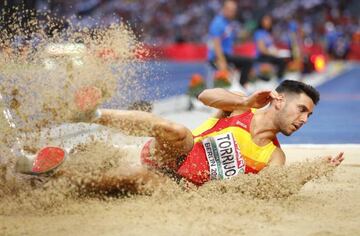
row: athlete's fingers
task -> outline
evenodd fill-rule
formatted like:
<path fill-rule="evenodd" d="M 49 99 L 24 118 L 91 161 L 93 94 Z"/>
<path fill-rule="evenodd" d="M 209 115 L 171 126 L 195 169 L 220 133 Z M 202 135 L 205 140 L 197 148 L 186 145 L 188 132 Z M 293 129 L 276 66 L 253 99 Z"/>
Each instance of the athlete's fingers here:
<path fill-rule="evenodd" d="M 262 105 L 266 105 L 267 104 L 273 100 L 276 99 L 276 95 L 278 94 L 274 94 L 273 91 L 269 90 L 262 90 L 264 91 L 259 91 L 261 92 L 257 95 L 260 97 L 258 101 L 261 101 Z"/>
<path fill-rule="evenodd" d="M 260 97 L 266 97 L 270 95 L 271 91 L 272 90 L 261 90 L 255 93 L 255 94 Z"/>
<path fill-rule="evenodd" d="M 336 166 L 340 165 L 341 161 L 338 160 L 334 160 L 332 163 Z"/>
<path fill-rule="evenodd" d="M 264 91 L 260 91 L 258 95 L 259 99 L 264 99 L 264 101 L 271 100 L 271 91 L 269 90 L 262 90 Z"/>
<path fill-rule="evenodd" d="M 269 95 L 266 95 L 266 96 L 259 98 L 258 102 L 262 104 L 263 105 L 265 105 L 269 103 L 272 99 Z"/>
<path fill-rule="evenodd" d="M 340 153 L 336 156 L 330 160 L 330 164 L 336 166 L 340 165 L 341 163 L 344 159 L 343 152 Z"/>
<path fill-rule="evenodd" d="M 278 91 L 273 90 L 275 91 L 271 91 L 270 95 L 272 99 L 279 99 L 280 97 L 278 93 L 276 92 Z"/>
<path fill-rule="evenodd" d="M 248 97 L 248 99 L 250 102 L 252 107 L 259 108 L 263 107 L 264 106 L 268 103 L 269 95 L 272 92 L 269 90 L 260 90 L 258 91 L 257 91 Z"/>
<path fill-rule="evenodd" d="M 269 95 L 269 98 L 268 96 L 264 102 L 265 104 L 269 104 L 267 103 L 271 102 L 272 99 Z"/>
<path fill-rule="evenodd" d="M 345 153 L 341 152 L 336 156 L 336 160 L 340 161 L 341 163 L 344 159 L 344 154 Z"/>
<path fill-rule="evenodd" d="M 340 153 L 334 157 L 333 160 L 338 160 L 342 158 L 343 157 L 343 153 Z"/>

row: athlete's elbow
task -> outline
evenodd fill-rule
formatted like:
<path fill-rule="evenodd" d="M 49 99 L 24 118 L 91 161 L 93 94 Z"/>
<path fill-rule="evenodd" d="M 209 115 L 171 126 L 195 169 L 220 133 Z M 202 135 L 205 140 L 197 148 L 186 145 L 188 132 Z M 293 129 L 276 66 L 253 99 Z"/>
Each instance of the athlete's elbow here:
<path fill-rule="evenodd" d="M 197 97 L 198 100 L 205 104 L 206 104 L 206 103 L 208 96 L 208 90 L 210 89 L 206 89 L 202 91 Z"/>
<path fill-rule="evenodd" d="M 199 97 L 197 97 L 199 101 L 200 101 L 206 105 L 208 105 L 209 101 L 214 97 L 214 95 L 218 94 L 218 90 L 220 89 L 216 88 L 213 88 L 215 89 L 206 89 L 201 92 L 198 96 Z"/>

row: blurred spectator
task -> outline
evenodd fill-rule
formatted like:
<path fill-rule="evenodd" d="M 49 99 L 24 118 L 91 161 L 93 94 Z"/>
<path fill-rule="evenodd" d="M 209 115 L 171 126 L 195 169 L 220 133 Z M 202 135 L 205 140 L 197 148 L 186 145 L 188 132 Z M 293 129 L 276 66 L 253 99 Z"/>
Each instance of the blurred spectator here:
<path fill-rule="evenodd" d="M 330 56 L 331 56 L 336 59 L 345 59 L 349 51 L 349 46 L 350 48 L 348 37 L 343 33 L 341 29 L 335 27 L 333 23 L 329 22 L 327 22 L 325 26 L 326 28 L 325 41 L 326 39 L 326 49 Z"/>
<path fill-rule="evenodd" d="M 203 27 L 209 25 L 215 14 L 221 10 L 223 0 L 118 0 L 67 0 L 65 5 L 63 0 L 2 0 L 0 4 L 0 9 L 4 11 L 12 6 L 21 4 L 23 9 L 37 9 L 42 12 L 49 10 L 58 18 L 76 16 L 71 18 L 73 25 L 92 27 L 106 26 L 112 23 L 121 21 L 128 23 L 143 42 L 158 45 L 173 43 L 177 37 L 181 37 L 187 42 L 204 43 L 207 39 L 207 27 Z M 241 40 L 247 40 L 255 28 L 256 18 L 265 13 L 274 17 L 273 34 L 275 42 L 283 41 L 289 29 L 284 22 L 293 19 L 298 19 L 299 28 L 303 31 L 304 44 L 310 44 L 315 42 L 329 45 L 325 35 L 327 31 L 324 22 L 329 22 L 333 24 L 336 30 L 342 34 L 341 39 L 350 40 L 351 36 L 359 30 L 359 21 L 360 1 L 349 0 L 243 0 L 235 0 L 240 8 L 235 20 L 241 23 Z M 6 26 L 2 17 L 0 24 L 2 31 Z M 24 19 L 22 24 L 26 25 L 27 17 L 22 16 L 17 19 Z"/>
<path fill-rule="evenodd" d="M 256 44 L 256 57 L 258 62 L 267 62 L 277 66 L 277 76 L 278 80 L 284 79 L 283 78 L 286 66 L 286 62 L 285 57 L 289 57 L 291 55 L 281 55 L 282 51 L 279 50 L 275 45 L 274 40 L 272 34 L 272 17 L 269 15 L 265 15 L 260 18 L 258 29 L 254 32 L 254 40 Z"/>
<path fill-rule="evenodd" d="M 253 59 L 237 56 L 234 55 L 233 50 L 236 34 L 236 26 L 233 21 L 236 15 L 237 11 L 237 3 L 232 0 L 226 0 L 223 5 L 221 13 L 216 16 L 211 23 L 209 29 L 209 42 L 208 59 L 212 64 L 216 65 L 217 69 L 224 71 L 228 70 L 228 64 L 233 64 L 236 68 L 241 69 L 240 85 L 246 87 L 249 77 L 249 73 L 251 69 Z"/>

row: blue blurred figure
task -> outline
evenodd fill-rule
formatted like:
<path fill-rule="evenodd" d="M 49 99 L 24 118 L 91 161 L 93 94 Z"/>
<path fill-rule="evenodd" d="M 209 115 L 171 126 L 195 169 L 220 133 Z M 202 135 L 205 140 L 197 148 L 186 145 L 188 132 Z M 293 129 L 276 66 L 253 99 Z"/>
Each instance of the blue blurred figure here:
<path fill-rule="evenodd" d="M 272 17 L 269 15 L 263 15 L 260 19 L 257 29 L 254 34 L 254 40 L 256 44 L 256 58 L 258 62 L 266 62 L 275 65 L 277 68 L 277 76 L 278 80 L 282 80 L 283 78 L 286 66 L 286 58 L 290 57 L 290 53 L 276 48 L 271 32 L 272 32 Z"/>
<path fill-rule="evenodd" d="M 337 59 L 345 59 L 349 51 L 349 40 L 342 31 L 336 28 L 331 22 L 327 22 L 325 26 L 326 30 L 326 36 L 325 34 L 327 52 L 334 58 Z"/>
<path fill-rule="evenodd" d="M 233 50 L 234 43 L 236 38 L 236 25 L 234 21 L 233 21 L 237 13 L 237 5 L 236 1 L 230 0 L 226 0 L 223 5 L 221 13 L 215 16 L 210 25 L 209 30 L 208 57 L 209 62 L 217 67 L 217 69 L 225 71 L 228 69 L 228 64 L 233 64 L 236 68 L 241 70 L 240 86 L 246 87 L 249 79 L 249 74 L 252 66 L 253 60 L 250 58 L 242 57 L 234 55 Z"/>

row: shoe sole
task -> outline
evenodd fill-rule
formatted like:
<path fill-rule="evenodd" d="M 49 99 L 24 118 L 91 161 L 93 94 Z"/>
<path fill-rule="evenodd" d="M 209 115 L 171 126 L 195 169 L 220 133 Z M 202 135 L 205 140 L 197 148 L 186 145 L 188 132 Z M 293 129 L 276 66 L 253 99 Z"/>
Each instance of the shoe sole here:
<path fill-rule="evenodd" d="M 64 161 L 66 158 L 66 151 L 58 147 L 45 147 L 38 152 L 34 160 L 32 167 L 32 173 L 30 174 L 34 174 L 36 175 L 48 173 L 54 170 L 60 166 Z"/>

